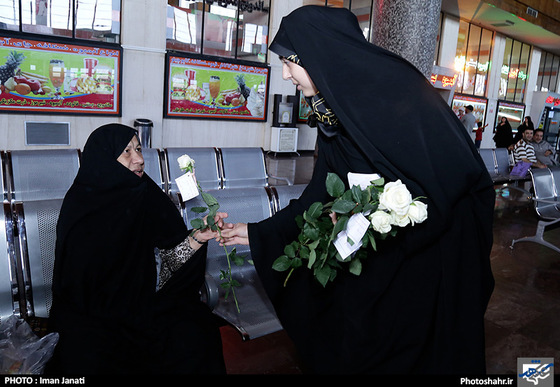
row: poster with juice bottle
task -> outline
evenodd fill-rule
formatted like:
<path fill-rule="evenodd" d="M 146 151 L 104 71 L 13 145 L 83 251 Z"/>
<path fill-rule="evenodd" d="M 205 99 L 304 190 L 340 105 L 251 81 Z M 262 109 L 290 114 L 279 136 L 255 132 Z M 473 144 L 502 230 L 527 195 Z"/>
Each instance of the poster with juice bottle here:
<path fill-rule="evenodd" d="M 79 113 L 103 115 L 120 115 L 120 87 L 121 49 L 75 45 L 59 42 L 49 42 L 0 36 L 0 111 L 34 113 Z"/>
<path fill-rule="evenodd" d="M 166 75 L 167 82 L 166 90 L 165 117 L 232 119 L 237 120 L 266 121 L 269 74 L 270 69 L 266 66 L 224 61 L 168 55 Z"/>

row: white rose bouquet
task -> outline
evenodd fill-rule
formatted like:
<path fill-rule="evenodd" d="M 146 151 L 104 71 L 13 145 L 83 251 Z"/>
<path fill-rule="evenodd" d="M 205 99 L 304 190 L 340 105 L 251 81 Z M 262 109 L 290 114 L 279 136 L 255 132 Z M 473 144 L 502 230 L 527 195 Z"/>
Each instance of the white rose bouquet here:
<path fill-rule="evenodd" d="M 374 251 L 376 247 L 376 239 L 384 239 L 388 236 L 396 236 L 396 227 L 412 226 L 427 220 L 427 205 L 417 199 L 413 199 L 406 186 L 399 180 L 385 184 L 383 177 L 375 180 L 364 189 L 357 185 L 344 192 L 344 182 L 335 174 L 329 173 L 326 180 L 327 193 L 335 199 L 328 203 L 315 202 L 300 216 L 296 217 L 296 222 L 301 230 L 298 239 L 285 247 L 284 254 L 275 260 L 272 268 L 278 271 L 289 271 L 285 284 L 294 270 L 306 264 L 307 268 L 313 271 L 315 277 L 323 287 L 335 279 L 338 269 L 342 268 L 342 263 L 347 263 L 351 274 L 360 275 L 362 268 L 362 260 L 368 256 L 365 250 L 369 245 Z M 336 220 L 331 217 L 334 212 Z"/>
<path fill-rule="evenodd" d="M 193 207 L 190 211 L 201 214 L 207 211 L 206 220 L 199 218 L 192 219 L 190 223 L 193 229 L 193 233 L 197 230 L 203 230 L 208 228 L 219 233 L 221 238 L 221 231 L 215 221 L 216 214 L 220 206 L 214 196 L 202 190 L 199 183 L 194 179 L 197 188 L 201 195 L 203 200 L 207 207 Z M 239 306 L 235 291 L 235 288 L 241 286 L 239 282 L 233 278 L 231 270 L 232 263 L 238 266 L 242 266 L 245 262 L 245 255 L 237 255 L 235 246 L 230 252 L 224 245 L 227 263 L 227 270 L 221 270 L 220 279 L 224 281 L 219 285 L 226 290 L 225 298 L 227 299 L 231 290 L 234 299 L 237 311 L 240 312 Z M 195 161 L 186 154 L 181 156 L 177 159 L 180 169 L 187 174 L 194 173 Z"/>

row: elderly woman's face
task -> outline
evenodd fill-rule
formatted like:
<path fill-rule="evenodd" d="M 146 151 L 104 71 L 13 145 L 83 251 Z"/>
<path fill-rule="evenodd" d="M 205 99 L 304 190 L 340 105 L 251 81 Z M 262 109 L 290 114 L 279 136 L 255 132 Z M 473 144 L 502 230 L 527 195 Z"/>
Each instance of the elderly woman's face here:
<path fill-rule="evenodd" d="M 134 136 L 118 158 L 117 157 L 117 161 L 140 177 L 142 177 L 143 173 L 144 165 L 144 160 L 142 154 L 142 149 L 140 144 L 136 136 Z"/>
<path fill-rule="evenodd" d="M 300 90 L 305 97 L 312 97 L 317 93 L 317 89 L 306 70 L 302 67 L 286 59 L 282 58 L 283 68 L 282 75 L 284 80 L 291 80 L 294 85 L 296 85 L 297 90 Z"/>

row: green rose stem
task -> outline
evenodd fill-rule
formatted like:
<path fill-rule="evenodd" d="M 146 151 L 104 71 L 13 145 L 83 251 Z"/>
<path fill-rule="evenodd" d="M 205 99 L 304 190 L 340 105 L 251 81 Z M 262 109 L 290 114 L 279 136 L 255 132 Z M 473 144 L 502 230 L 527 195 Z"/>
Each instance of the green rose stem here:
<path fill-rule="evenodd" d="M 197 230 L 203 230 L 209 227 L 212 231 L 217 231 L 221 240 L 222 238 L 221 230 L 215 222 L 215 218 L 217 211 L 219 208 L 219 204 L 213 196 L 203 191 L 197 181 L 197 187 L 205 203 L 209 207 L 193 207 L 191 210 L 196 213 L 202 213 L 207 210 L 209 211 L 206 223 L 201 219 L 194 219 L 190 222 L 193 229 L 191 236 Z M 244 256 L 240 256 L 236 254 L 236 248 L 234 247 L 231 252 L 228 252 L 227 248 L 224 244 L 224 250 L 226 254 L 226 258 L 228 269 L 225 271 L 221 270 L 220 279 L 225 280 L 221 285 L 226 291 L 225 299 L 227 299 L 231 290 L 238 314 L 240 313 L 240 309 L 235 290 L 235 288 L 240 286 L 239 282 L 232 278 L 231 261 L 233 260 L 238 267 L 244 264 Z M 185 172 L 193 172 L 193 168 L 190 164 L 189 166 L 181 169 Z"/>

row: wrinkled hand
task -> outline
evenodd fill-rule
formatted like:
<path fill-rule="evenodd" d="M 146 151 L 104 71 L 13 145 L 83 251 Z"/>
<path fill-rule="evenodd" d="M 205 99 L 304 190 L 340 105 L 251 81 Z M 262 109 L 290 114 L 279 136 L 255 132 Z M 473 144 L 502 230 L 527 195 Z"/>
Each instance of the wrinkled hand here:
<path fill-rule="evenodd" d="M 222 239 L 218 236 L 216 239 L 220 244 L 226 246 L 239 244 L 240 245 L 249 245 L 248 233 L 247 224 L 245 223 L 223 223 L 223 227 L 221 227 L 221 233 Z"/>
<path fill-rule="evenodd" d="M 195 234 L 196 239 L 202 242 L 206 242 L 211 239 L 219 238 L 219 234 L 218 231 L 213 231 L 208 227 L 205 229 L 196 231 Z M 224 212 L 217 212 L 214 219 L 217 226 L 221 229 L 223 228 L 225 223 L 223 219 L 227 218 L 228 214 Z M 204 223 L 207 224 L 206 220 L 208 216 L 204 216 Z"/>

